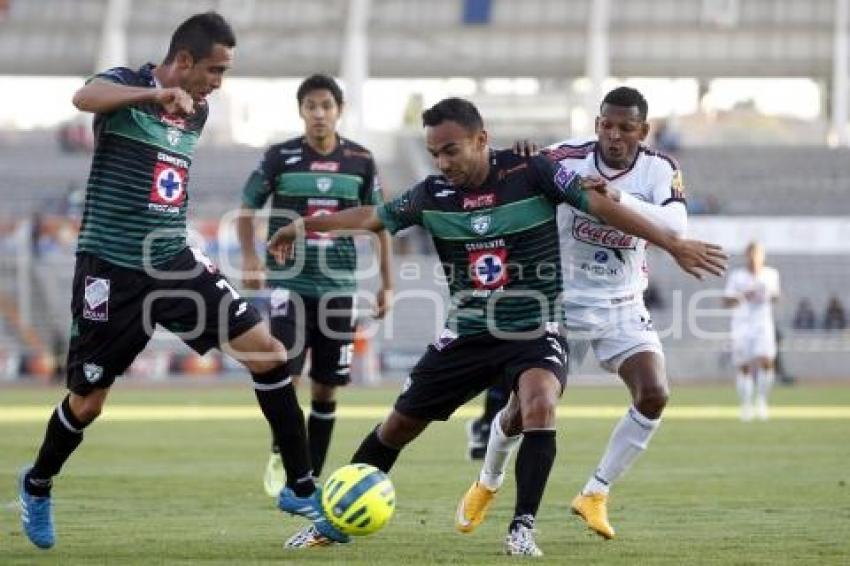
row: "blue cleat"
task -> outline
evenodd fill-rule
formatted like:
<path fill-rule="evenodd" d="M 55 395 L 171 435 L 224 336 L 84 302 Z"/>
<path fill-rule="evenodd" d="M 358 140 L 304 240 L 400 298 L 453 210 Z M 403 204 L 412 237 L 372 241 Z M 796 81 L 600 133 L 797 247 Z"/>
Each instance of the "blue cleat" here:
<path fill-rule="evenodd" d="M 286 513 L 303 517 L 311 521 L 317 532 L 331 541 L 339 543 L 350 543 L 350 537 L 340 531 L 327 520 L 321 504 L 321 488 L 317 487 L 309 497 L 298 497 L 290 487 L 284 487 L 280 492 L 278 499 L 278 508 Z"/>
<path fill-rule="evenodd" d="M 55 534 L 53 522 L 52 505 L 51 497 L 39 497 L 29 494 L 24 487 L 25 478 L 31 467 L 27 467 L 20 472 L 18 479 L 19 502 L 21 510 L 21 521 L 24 532 L 32 543 L 39 548 L 48 549 L 55 544 Z"/>

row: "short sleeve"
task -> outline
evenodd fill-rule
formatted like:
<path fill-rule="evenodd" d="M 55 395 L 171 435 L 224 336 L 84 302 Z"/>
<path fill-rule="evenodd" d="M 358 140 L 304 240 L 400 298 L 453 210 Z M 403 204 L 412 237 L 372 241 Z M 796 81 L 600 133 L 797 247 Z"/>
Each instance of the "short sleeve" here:
<path fill-rule="evenodd" d="M 116 67 L 96 74 L 90 77 L 86 81 L 87 84 L 96 79 L 104 80 L 110 82 L 123 85 L 133 85 L 136 75 L 136 74 L 133 70 L 123 67 Z"/>
<path fill-rule="evenodd" d="M 686 205 L 684 182 L 682 172 L 677 162 L 671 158 L 663 155 L 659 155 L 659 159 L 660 163 L 654 169 L 650 198 L 652 199 L 652 203 L 663 206 L 676 202 Z"/>
<path fill-rule="evenodd" d="M 377 214 L 387 230 L 392 234 L 414 225 L 422 225 L 423 212 L 428 192 L 428 185 L 427 181 L 418 184 L 406 192 L 392 200 L 377 206 Z"/>
<path fill-rule="evenodd" d="M 564 203 L 586 213 L 589 205 L 587 196 L 581 187 L 581 179 L 577 172 L 566 167 L 560 163 L 552 159 L 548 152 L 544 152 L 528 160 L 529 180 L 554 206 Z"/>
<path fill-rule="evenodd" d="M 275 175 L 274 166 L 277 154 L 273 148 L 269 148 L 260 162 L 256 169 L 251 172 L 243 188 L 242 200 L 245 205 L 251 208 L 256 209 L 262 208 L 265 204 L 272 192 L 274 179 Z"/>

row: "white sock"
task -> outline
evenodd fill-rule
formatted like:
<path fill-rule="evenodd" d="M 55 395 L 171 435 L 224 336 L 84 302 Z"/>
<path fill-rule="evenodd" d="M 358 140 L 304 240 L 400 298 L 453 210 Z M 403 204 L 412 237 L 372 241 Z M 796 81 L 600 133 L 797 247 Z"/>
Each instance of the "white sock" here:
<path fill-rule="evenodd" d="M 773 368 L 768 369 L 758 368 L 756 371 L 754 379 L 756 392 L 756 399 L 757 403 L 765 405 L 767 404 L 767 399 L 774 383 L 775 375 Z"/>
<path fill-rule="evenodd" d="M 621 476 L 647 447 L 656 430 L 660 425 L 661 419 L 651 420 L 640 413 L 633 405 L 614 428 L 607 447 L 595 473 L 590 477 L 583 490 L 584 494 L 595 493 L 608 493 L 611 484 Z"/>
<path fill-rule="evenodd" d="M 752 376 L 746 373 L 739 371 L 736 376 L 736 387 L 742 409 L 747 410 L 752 406 L 754 387 L 754 380 Z"/>
<path fill-rule="evenodd" d="M 506 436 L 502 429 L 500 422 L 502 410 L 494 418 L 491 425 L 488 444 L 481 471 L 479 475 L 479 482 L 490 490 L 494 491 L 500 488 L 504 480 L 506 468 L 512 454 L 519 445 L 523 437 L 521 433 L 511 437 Z"/>

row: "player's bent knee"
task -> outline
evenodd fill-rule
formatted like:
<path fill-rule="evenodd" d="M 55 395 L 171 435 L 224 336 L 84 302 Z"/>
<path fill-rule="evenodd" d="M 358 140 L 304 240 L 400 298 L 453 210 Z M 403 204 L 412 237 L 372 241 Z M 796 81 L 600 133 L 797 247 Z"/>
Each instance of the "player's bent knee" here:
<path fill-rule="evenodd" d="M 99 395 L 93 394 L 83 397 L 75 394 L 71 394 L 71 398 L 69 403 L 71 410 L 76 418 L 82 423 L 88 424 L 94 421 L 102 412 L 105 399 Z"/>
<path fill-rule="evenodd" d="M 554 425 L 557 402 L 546 394 L 538 394 L 528 397 L 522 404 L 522 414 L 523 428 L 527 429 L 542 428 L 547 428 Z"/>

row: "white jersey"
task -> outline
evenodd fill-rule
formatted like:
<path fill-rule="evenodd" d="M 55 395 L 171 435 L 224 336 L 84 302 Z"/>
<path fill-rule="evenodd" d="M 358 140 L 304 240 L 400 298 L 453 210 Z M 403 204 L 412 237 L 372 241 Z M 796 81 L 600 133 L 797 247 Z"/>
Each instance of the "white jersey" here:
<path fill-rule="evenodd" d="M 648 283 L 648 272 L 645 254 L 646 242 L 603 223 L 595 217 L 567 206 L 559 206 L 558 213 L 565 302 L 572 305 L 607 307 L 642 301 L 642 294 Z M 678 206 L 684 206 L 682 175 L 677 165 L 671 158 L 641 145 L 635 160 L 628 169 L 620 171 L 612 170 L 602 163 L 595 140 L 568 140 L 549 146 L 550 157 L 582 176 L 592 175 L 601 176 L 613 187 L 646 203 L 663 206 L 674 203 Z"/>
<path fill-rule="evenodd" d="M 774 334 L 774 323 L 772 305 L 773 299 L 778 298 L 780 293 L 780 282 L 778 272 L 773 268 L 764 266 L 758 275 L 753 274 L 748 268 L 739 268 L 731 271 L 728 277 L 724 293 L 725 297 L 738 299 L 740 303 L 733 309 L 732 320 L 732 332 L 733 338 L 744 334 L 757 333 Z"/>

